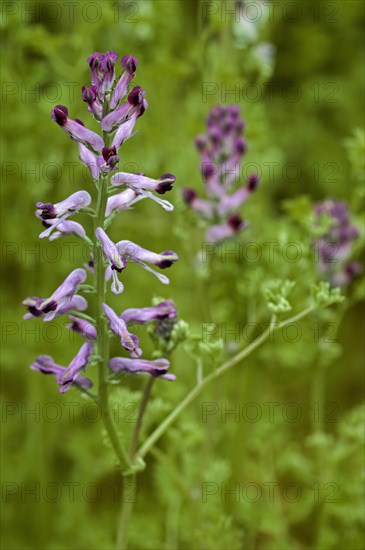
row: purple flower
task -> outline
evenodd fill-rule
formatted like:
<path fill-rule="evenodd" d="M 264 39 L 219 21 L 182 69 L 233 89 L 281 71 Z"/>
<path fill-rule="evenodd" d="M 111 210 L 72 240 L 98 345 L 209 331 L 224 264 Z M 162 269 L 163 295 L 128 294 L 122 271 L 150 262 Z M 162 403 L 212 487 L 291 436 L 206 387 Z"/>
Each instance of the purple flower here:
<path fill-rule="evenodd" d="M 66 325 L 67 328 L 82 335 L 83 338 L 93 341 L 95 341 L 97 337 L 97 333 L 95 327 L 89 322 L 83 319 L 70 315 L 69 318 L 72 322 L 72 323 Z"/>
<path fill-rule="evenodd" d="M 41 305 L 45 300 L 44 298 L 34 297 L 28 297 L 21 303 L 28 308 L 28 312 L 22 317 L 25 319 L 29 319 L 37 317 L 46 317 L 47 311 L 41 309 Z M 74 295 L 71 299 L 56 311 L 53 318 L 57 317 L 69 312 L 71 310 L 83 311 L 87 309 L 88 304 L 85 298 L 79 295 Z"/>
<path fill-rule="evenodd" d="M 152 361 L 140 359 L 130 359 L 122 357 L 114 357 L 109 362 L 109 368 L 115 373 L 124 372 L 128 374 L 139 374 L 171 380 L 175 380 L 176 379 L 175 375 L 166 373 L 171 365 L 168 360 L 163 358 Z"/>
<path fill-rule="evenodd" d="M 126 94 L 131 81 L 134 78 L 138 63 L 137 59 L 130 55 L 126 55 L 121 60 L 121 64 L 124 71 L 122 75 L 118 81 L 114 89 L 112 97 L 110 103 L 110 108 L 114 110 L 119 102 Z"/>
<path fill-rule="evenodd" d="M 132 334 L 128 331 L 127 326 L 124 320 L 119 317 L 114 311 L 114 310 L 104 303 L 102 307 L 105 314 L 109 322 L 110 329 L 117 335 L 120 337 L 122 346 L 130 352 L 131 357 L 138 357 L 142 354 L 142 350 L 138 346 L 139 343 L 137 335 Z"/>
<path fill-rule="evenodd" d="M 198 135 L 194 143 L 201 157 L 201 172 L 208 199 L 201 199 L 193 189 L 183 189 L 184 202 L 193 210 L 206 220 L 214 220 L 216 224 L 208 228 L 206 237 L 211 243 L 231 238 L 239 232 L 247 227 L 248 223 L 243 223 L 241 217 L 237 212 L 258 185 L 259 177 L 255 174 L 250 175 L 246 186 L 239 189 L 232 193 L 230 190 L 240 174 L 240 164 L 247 150 L 247 144 L 242 134 L 245 127 L 244 121 L 240 117 L 240 110 L 238 106 L 218 106 L 212 109 L 207 118 L 207 130 L 206 135 Z"/>
<path fill-rule="evenodd" d="M 169 284 L 169 279 L 163 275 L 155 271 L 146 264 L 146 262 L 162 269 L 168 268 L 179 259 L 176 253 L 172 251 L 164 251 L 158 254 L 143 248 L 131 241 L 124 240 L 117 243 L 116 244 L 119 254 L 125 256 L 156 276 L 163 284 Z"/>
<path fill-rule="evenodd" d="M 185 188 L 182 192 L 183 198 L 186 203 L 191 209 L 207 218 L 212 218 L 214 214 L 214 207 L 212 203 L 208 200 L 200 199 L 194 189 L 189 188 Z"/>
<path fill-rule="evenodd" d="M 206 238 L 207 242 L 217 242 L 225 240 L 230 238 L 234 236 L 240 232 L 248 226 L 248 222 L 242 220 L 242 218 L 238 215 L 231 215 L 225 223 L 218 225 L 211 226 L 208 230 L 206 234 Z"/>
<path fill-rule="evenodd" d="M 139 85 L 132 90 L 128 96 L 128 101 L 104 117 L 101 122 L 102 130 L 109 132 L 118 127 L 132 117 L 135 112 L 138 116 L 142 115 L 147 107 L 147 103 L 144 97 L 146 92 Z"/>
<path fill-rule="evenodd" d="M 330 224 L 327 232 L 315 241 L 316 249 L 318 256 L 318 270 L 321 275 L 330 282 L 332 286 L 347 286 L 361 270 L 361 265 L 356 262 L 349 261 L 352 251 L 354 241 L 358 238 L 359 234 L 357 227 L 351 223 L 348 207 L 345 202 L 329 199 L 321 203 L 316 204 L 314 210 L 316 226 L 322 216 L 327 216 L 330 220 Z"/>
<path fill-rule="evenodd" d="M 123 143 L 128 139 L 134 135 L 133 132 L 134 127 L 139 116 L 138 112 L 135 112 L 130 118 L 120 125 L 115 134 L 113 139 L 112 144 L 118 150 Z"/>
<path fill-rule="evenodd" d="M 157 202 L 167 210 L 173 210 L 173 206 L 167 201 L 158 198 L 153 195 L 152 192 L 153 191 L 159 194 L 163 194 L 172 189 L 176 179 L 174 175 L 167 173 L 163 175 L 157 180 L 146 177 L 142 174 L 119 172 L 113 175 L 110 181 L 113 186 L 117 186 L 126 185 L 137 193 L 141 194 Z"/>
<path fill-rule="evenodd" d="M 110 90 L 113 84 L 115 76 L 114 68 L 119 56 L 114 51 L 110 51 L 104 54 L 96 52 L 87 59 L 91 70 L 92 80 L 92 85 L 96 87 L 99 98 L 102 100 L 104 99 L 104 94 Z"/>
<path fill-rule="evenodd" d="M 83 122 L 78 119 L 73 120 L 68 118 L 68 110 L 65 106 L 57 105 L 52 111 L 51 118 L 64 130 L 69 134 L 72 139 L 89 147 L 96 151 L 100 152 L 104 146 L 104 141 L 98 134 L 84 127 Z"/>
<path fill-rule="evenodd" d="M 157 180 L 149 178 L 141 174 L 118 172 L 111 177 L 111 184 L 115 186 L 126 185 L 137 191 L 154 191 L 160 194 L 163 194 L 172 189 L 172 187 L 176 179 L 173 175 L 168 173 L 163 175 Z"/>
<path fill-rule="evenodd" d="M 113 282 L 111 286 L 111 290 L 116 294 L 120 294 L 123 290 L 123 284 L 119 281 L 117 273 L 121 273 L 126 266 L 127 262 L 125 258 L 119 253 L 118 248 L 114 242 L 112 241 L 101 227 L 98 227 L 95 232 L 96 236 L 101 243 L 102 249 L 105 259 L 109 262 L 109 266 L 111 270 L 111 274 L 113 279 Z"/>
<path fill-rule="evenodd" d="M 49 298 L 36 305 L 37 309 L 42 313 L 46 314 L 44 318 L 45 321 L 51 321 L 60 311 L 62 309 L 68 304 L 76 293 L 79 285 L 83 283 L 86 279 L 87 275 L 85 270 L 81 268 L 77 268 L 69 274 L 62 284 L 61 284 Z"/>
<path fill-rule="evenodd" d="M 161 302 L 157 305 L 153 307 L 137 308 L 130 308 L 122 312 L 121 317 L 126 323 L 145 324 L 155 321 L 167 319 L 176 319 L 176 307 L 172 300 L 166 300 L 168 301 Z"/>
<path fill-rule="evenodd" d="M 65 235 L 74 235 L 78 236 L 82 238 L 85 237 L 86 233 L 82 225 L 76 222 L 72 221 L 61 221 L 54 219 L 56 220 L 51 220 L 43 221 L 42 225 L 46 228 L 52 231 L 56 226 L 58 230 L 49 235 L 49 240 L 52 241 Z M 44 231 L 38 236 L 41 238 L 47 236 Z"/>
<path fill-rule="evenodd" d="M 102 105 L 98 99 L 98 91 L 96 86 L 87 87 L 83 86 L 82 89 L 82 97 L 83 101 L 87 103 L 88 107 L 88 111 L 92 113 L 97 120 L 101 120 L 103 108 Z"/>
<path fill-rule="evenodd" d="M 100 172 L 98 161 L 97 163 L 98 156 L 89 150 L 86 146 L 81 143 L 78 144 L 79 150 L 79 158 L 89 169 L 94 180 L 98 179 Z"/>
<path fill-rule="evenodd" d="M 85 368 L 88 362 L 89 358 L 93 351 L 93 346 L 89 343 L 84 343 L 77 354 L 68 366 L 67 368 L 58 365 L 54 362 L 52 357 L 45 355 L 40 355 L 30 367 L 33 370 L 41 372 L 45 374 L 51 374 L 55 376 L 59 386 L 59 391 L 62 393 L 66 392 L 73 385 L 75 385 L 82 389 L 89 389 L 93 386 L 91 380 L 80 376 L 80 372 Z"/>
<path fill-rule="evenodd" d="M 231 195 L 223 195 L 220 202 L 218 206 L 218 214 L 222 216 L 233 210 L 238 209 L 248 198 L 257 187 L 259 182 L 259 177 L 255 174 L 249 175 L 247 187 L 241 188 Z"/>
<path fill-rule="evenodd" d="M 107 174 L 113 170 L 114 170 L 116 166 L 120 159 L 117 155 L 115 147 L 107 148 L 103 147 L 101 155 L 96 155 L 90 151 L 83 144 L 79 144 L 80 159 L 90 170 L 92 176 L 94 180 L 97 180 L 100 174 Z"/>
<path fill-rule="evenodd" d="M 62 232 L 62 230 L 58 227 L 60 223 L 80 210 L 80 209 L 89 205 L 91 201 L 91 197 L 87 191 L 79 191 L 74 193 L 62 201 L 54 204 L 50 203 L 37 202 L 36 205 L 37 209 L 35 213 L 38 218 L 46 222 L 47 229 L 38 236 L 41 238 L 48 237 L 55 228 Z M 74 230 L 79 234 L 79 230 L 74 226 Z M 67 230 L 67 225 L 63 228 Z"/>
<path fill-rule="evenodd" d="M 119 193 L 108 198 L 107 202 L 106 211 L 106 216 L 109 216 L 113 211 L 118 210 L 123 210 L 127 209 L 134 204 L 145 197 L 139 195 L 132 189 L 129 188 Z"/>

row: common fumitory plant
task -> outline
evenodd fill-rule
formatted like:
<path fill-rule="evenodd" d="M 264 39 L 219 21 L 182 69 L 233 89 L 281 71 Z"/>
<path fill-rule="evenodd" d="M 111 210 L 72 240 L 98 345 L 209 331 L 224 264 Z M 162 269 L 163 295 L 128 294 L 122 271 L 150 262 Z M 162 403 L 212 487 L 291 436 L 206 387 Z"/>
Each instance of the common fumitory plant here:
<path fill-rule="evenodd" d="M 130 84 L 136 72 L 137 60 L 132 56 L 124 56 L 121 61 L 123 73 L 115 84 L 115 66 L 119 57 L 113 51 L 105 54 L 95 53 L 88 60 L 91 71 L 91 86 L 82 88 L 82 98 L 87 104 L 88 110 L 100 124 L 102 136 L 86 128 L 80 119 L 70 119 L 67 107 L 58 104 L 51 112 L 52 119 L 78 143 L 80 159 L 90 170 L 97 190 L 96 208 L 90 208 L 91 196 L 86 190 L 78 191 L 58 203 L 36 202 L 36 214 L 46 229 L 41 232 L 40 237 L 54 239 L 66 234 L 73 234 L 85 240 L 90 247 L 93 282 L 89 287 L 84 285 L 88 275 L 85 269 L 79 268 L 70 273 L 49 298 L 29 297 L 22 302 L 29 309 L 25 317 L 42 317 L 45 323 L 60 315 L 69 314 L 70 328 L 81 334 L 88 340 L 67 367 L 58 366 L 50 356 L 39 356 L 30 368 L 55 376 L 61 392 L 65 392 L 73 386 L 86 391 L 92 386 L 91 380 L 81 377 L 80 373 L 95 363 L 100 365 L 100 402 L 106 406 L 106 380 L 109 367 L 111 374 L 120 371 L 174 379 L 172 374 L 166 375 L 170 363 L 165 357 L 151 363 L 147 359 L 139 360 L 142 353 L 137 336 L 129 332 L 126 321 L 106 303 L 106 281 L 111 280 L 111 291 L 116 294 L 123 293 L 124 287 L 120 279 L 129 262 L 134 262 L 157 276 L 164 284 L 168 284 L 168 278 L 152 269 L 150 265 L 156 266 L 162 269 L 170 267 L 179 257 L 173 251 L 151 252 L 130 241 L 124 240 L 114 243 L 105 231 L 115 214 L 145 197 L 152 198 L 161 203 L 166 210 L 173 210 L 172 205 L 154 196 L 154 192 L 161 195 L 172 188 L 176 178 L 169 173 L 155 180 L 140 174 L 128 174 L 117 171 L 120 146 L 131 136 L 137 120 L 147 109 L 146 92 L 137 85 L 129 92 Z M 130 360 L 109 357 L 109 330 L 120 337 L 121 351 L 130 355 Z M 94 233 L 88 236 L 80 223 L 68 219 L 81 211 L 90 214 L 94 220 Z M 78 292 L 95 290 L 96 299 L 91 311 L 87 314 L 88 303 Z M 156 318 L 152 313 L 148 320 L 153 322 Z M 118 194 L 120 185 L 125 188 Z"/>
<path fill-rule="evenodd" d="M 219 242 L 233 237 L 248 227 L 248 222 L 242 219 L 239 209 L 256 189 L 259 183 L 259 176 L 253 173 L 249 175 L 245 186 L 235 190 L 236 183 L 240 177 L 241 163 L 247 149 L 247 145 L 243 135 L 245 124 L 240 115 L 240 108 L 236 105 L 225 106 L 221 105 L 213 108 L 208 115 L 206 123 L 207 129 L 206 135 L 198 135 L 194 143 L 201 157 L 201 172 L 207 195 L 206 199 L 200 198 L 195 190 L 191 188 L 184 188 L 183 197 L 187 205 L 203 219 L 208 227 L 205 239 L 209 242 Z"/>
<path fill-rule="evenodd" d="M 80 334 L 85 340 L 76 355 L 65 365 L 60 365 L 49 355 L 38 356 L 31 366 L 33 370 L 54 376 L 61 394 L 75 388 L 98 404 L 103 422 L 123 476 L 130 476 L 135 482 L 137 473 L 145 467 L 144 457 L 153 449 L 156 455 L 156 444 L 176 420 L 212 381 L 216 380 L 269 339 L 272 333 L 308 315 L 316 309 L 341 300 L 338 290 L 325 283 L 313 288 L 309 304 L 291 317 L 284 317 L 291 308 L 289 294 L 294 285 L 290 281 L 278 282 L 266 294 L 268 320 L 267 327 L 256 339 L 211 371 L 203 372 L 203 361 L 192 379 L 192 387 L 188 393 L 153 430 L 140 441 L 142 423 L 153 385 L 157 379 L 173 381 L 177 378 L 171 371 L 170 355 L 179 343 L 189 338 L 196 341 L 199 337 L 189 334 L 186 324 L 178 318 L 176 307 L 172 300 L 155 298 L 151 305 L 141 308 L 128 308 L 120 313 L 105 299 L 108 288 L 117 296 L 125 292 L 123 281 L 124 270 L 136 264 L 158 278 L 163 285 L 170 281 L 161 271 L 171 267 L 179 258 L 171 249 L 158 252 L 148 250 L 136 243 L 122 238 L 114 242 L 106 231 L 117 215 L 144 199 L 152 199 L 168 212 L 173 210 L 173 205 L 161 196 L 172 190 L 176 178 L 169 172 L 154 179 L 140 173 L 118 172 L 121 145 L 133 135 L 138 118 L 144 114 L 148 106 L 145 91 L 139 86 L 131 86 L 137 67 L 137 59 L 130 55 L 121 58 L 122 74 L 117 80 L 114 72 L 119 57 L 113 52 L 92 54 L 88 60 L 91 71 L 91 85 L 82 87 L 82 98 L 89 112 L 100 125 L 100 134 L 88 129 L 81 120 L 71 118 L 66 106 L 56 105 L 51 112 L 52 120 L 78 144 L 80 161 L 90 170 L 96 190 L 95 204 L 87 190 L 79 190 L 57 203 L 37 201 L 35 214 L 43 226 L 39 237 L 52 240 L 67 235 L 74 235 L 89 247 L 90 258 L 88 264 L 75 269 L 53 288 L 49 297 L 30 296 L 22 302 L 27 309 L 26 319 L 38 317 L 46 323 L 62 315 L 67 316 L 66 328 Z M 258 184 L 258 176 L 251 174 L 245 187 L 232 191 L 246 147 L 242 134 L 244 125 L 237 107 L 216 107 L 209 116 L 207 136 L 199 137 L 196 142 L 202 158 L 202 171 L 209 198 L 200 200 L 193 190 L 184 190 L 187 203 L 209 222 L 207 239 L 218 242 L 236 235 L 248 225 L 240 218 L 239 209 Z M 123 382 L 126 375 L 139 375 L 147 377 L 139 408 L 137 420 L 129 443 L 116 425 L 109 406 L 110 385 Z M 117 548 L 127 548 L 133 502 L 125 497 L 117 530 Z M 133 325 L 148 325 L 148 333 L 156 344 L 156 350 L 150 359 L 144 357 L 138 336 L 133 331 Z M 81 224 L 73 219 L 79 213 L 90 215 L 93 221 L 93 231 L 89 235 Z M 110 338 L 120 341 L 118 356 L 110 357 Z M 94 369 L 98 379 L 97 389 L 93 388 Z M 209 344 L 204 344 L 199 351 L 209 352 Z"/>
<path fill-rule="evenodd" d="M 174 251 L 152 252 L 129 240 L 112 241 L 106 230 L 116 215 L 146 197 L 160 204 L 167 211 L 172 211 L 174 206 L 160 197 L 173 188 L 176 177 L 169 173 L 155 179 L 143 175 L 118 172 L 119 151 L 124 142 L 131 137 L 138 118 L 143 115 L 147 107 L 144 90 L 140 86 L 130 87 L 137 68 L 137 59 L 129 54 L 121 59 L 122 73 L 117 80 L 114 72 L 119 57 L 113 52 L 92 54 L 88 60 L 91 71 L 91 85 L 82 87 L 82 98 L 89 112 L 100 123 L 100 134 L 88 129 L 80 119 L 72 119 L 66 106 L 58 105 L 53 108 L 51 116 L 55 123 L 78 144 L 80 160 L 89 168 L 96 188 L 96 204 L 92 205 L 91 194 L 83 189 L 56 203 L 37 201 L 35 214 L 44 227 L 39 237 L 52 240 L 67 235 L 74 235 L 86 242 L 90 250 L 90 261 L 86 269 L 80 267 L 71 272 L 48 298 L 28 297 L 22 302 L 27 308 L 26 319 L 39 317 L 48 322 L 61 315 L 68 315 L 67 328 L 80 334 L 86 341 L 67 366 L 57 364 L 49 355 L 40 355 L 31 366 L 33 370 L 54 376 L 62 393 L 74 388 L 94 397 L 102 410 L 105 426 L 122 468 L 134 470 L 133 459 L 120 441 L 108 408 L 108 382 L 120 380 L 121 374 L 146 375 L 153 379 L 175 380 L 175 375 L 169 373 L 170 363 L 167 357 L 160 357 L 150 360 L 143 358 L 138 337 L 129 330 L 129 324 L 156 324 L 156 331 L 164 318 L 170 321 L 172 329 L 177 323 L 176 305 L 171 301 L 161 301 L 153 307 L 126 310 L 120 316 L 106 301 L 107 281 L 111 281 L 110 289 L 115 295 L 123 292 L 123 271 L 132 263 L 139 265 L 157 277 L 164 284 L 169 284 L 169 279 L 154 268 L 166 269 L 179 259 Z M 80 212 L 90 215 L 94 223 L 94 232 L 88 236 L 82 224 L 70 219 Z M 99 389 L 97 394 L 92 393 L 93 382 L 82 374 L 98 367 Z M 120 352 L 118 357 L 110 357 L 109 341 L 112 334 L 120 338 Z M 84 291 L 94 298 L 90 304 L 82 295 Z M 92 281 L 86 284 L 88 276 Z"/>

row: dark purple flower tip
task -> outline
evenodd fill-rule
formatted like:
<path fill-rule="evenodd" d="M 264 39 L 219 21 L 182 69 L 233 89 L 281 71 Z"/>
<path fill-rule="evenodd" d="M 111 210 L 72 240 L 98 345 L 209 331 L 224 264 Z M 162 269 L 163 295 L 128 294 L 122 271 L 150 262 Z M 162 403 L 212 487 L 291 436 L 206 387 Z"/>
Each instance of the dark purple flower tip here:
<path fill-rule="evenodd" d="M 196 137 L 195 141 L 195 145 L 197 149 L 199 152 L 203 152 L 206 150 L 207 146 L 207 141 L 206 136 L 202 135 L 200 135 Z"/>
<path fill-rule="evenodd" d="M 53 204 L 49 203 L 37 202 L 36 205 L 37 209 L 41 210 L 40 216 L 42 220 L 53 219 L 57 217 L 57 213 L 55 208 Z"/>
<path fill-rule="evenodd" d="M 97 68 L 101 61 L 103 57 L 103 54 L 99 52 L 95 52 L 95 53 L 90 56 L 89 56 L 87 60 L 91 69 Z"/>
<path fill-rule="evenodd" d="M 172 190 L 174 184 L 176 180 L 175 176 L 169 173 L 167 173 L 163 175 L 157 180 L 160 182 L 155 189 L 158 194 L 163 194 L 167 192 L 168 191 Z"/>
<path fill-rule="evenodd" d="M 235 129 L 238 135 L 241 131 L 242 133 L 246 126 L 244 121 L 242 120 L 238 120 L 235 124 Z"/>
<path fill-rule="evenodd" d="M 134 56 L 130 55 L 125 55 L 121 60 L 121 64 L 124 70 L 130 72 L 131 74 L 135 73 L 138 65 L 138 61 Z"/>
<path fill-rule="evenodd" d="M 62 105 L 58 105 L 56 106 L 55 106 L 51 113 L 51 117 L 55 122 L 61 126 L 65 125 L 67 121 L 68 115 L 68 108 Z"/>
<path fill-rule="evenodd" d="M 133 88 L 133 90 L 129 93 L 128 97 L 128 101 L 131 105 L 136 106 L 140 105 L 143 101 L 144 94 L 144 90 L 139 86 L 137 86 Z"/>
<path fill-rule="evenodd" d="M 115 166 L 119 163 L 120 159 L 121 158 L 115 155 L 115 156 L 110 156 L 107 162 L 108 167 L 109 166 L 111 170 L 115 168 Z"/>
<path fill-rule="evenodd" d="M 240 114 L 240 107 L 237 105 L 231 105 L 227 107 L 227 113 L 234 119 L 235 119 L 239 118 Z"/>
<path fill-rule="evenodd" d="M 124 270 L 127 264 L 127 260 L 125 256 L 121 256 L 118 258 L 119 264 L 120 265 L 114 264 L 116 263 L 111 263 L 110 268 L 111 266 L 111 269 L 120 273 Z"/>
<path fill-rule="evenodd" d="M 251 192 L 255 191 L 258 186 L 260 179 L 261 178 L 257 175 L 259 174 L 250 174 L 248 178 L 247 188 L 249 192 Z"/>
<path fill-rule="evenodd" d="M 51 301 L 43 308 L 41 308 L 41 311 L 44 313 L 48 313 L 57 309 L 57 302 L 55 301 Z"/>
<path fill-rule="evenodd" d="M 350 277 L 354 277 L 361 273 L 363 269 L 362 265 L 358 262 L 350 262 L 345 268 L 345 270 L 346 274 Z"/>
<path fill-rule="evenodd" d="M 96 101 L 97 97 L 97 88 L 96 86 L 92 86 L 88 87 L 84 86 L 82 88 L 82 97 L 83 101 L 89 103 L 87 104 L 91 104 Z"/>
<path fill-rule="evenodd" d="M 110 158 L 111 157 L 116 155 L 117 151 L 115 146 L 114 146 L 110 148 L 104 147 L 102 150 L 102 155 L 105 161 L 107 162 Z"/>
<path fill-rule="evenodd" d="M 220 129 L 215 127 L 213 127 L 209 132 L 209 137 L 213 145 L 218 145 L 221 143 L 222 139 L 222 133 Z"/>
<path fill-rule="evenodd" d="M 155 377 L 160 377 L 167 373 L 168 372 L 168 368 L 158 368 L 160 369 L 154 368 L 150 368 L 150 370 L 148 371 L 151 376 L 157 378 Z"/>
<path fill-rule="evenodd" d="M 118 55 L 113 51 L 109 51 L 102 55 L 101 63 L 101 68 L 105 71 L 109 71 L 113 69 L 118 59 Z"/>
<path fill-rule="evenodd" d="M 35 317 L 39 317 L 43 315 L 43 312 L 39 310 L 38 310 L 36 306 L 30 306 L 27 308 L 29 313 Z"/>
<path fill-rule="evenodd" d="M 227 135 L 231 133 L 235 126 L 233 121 L 229 120 L 226 120 L 222 125 L 222 130 L 223 134 Z"/>
<path fill-rule="evenodd" d="M 225 114 L 225 107 L 223 106 L 215 106 L 210 112 L 207 118 L 207 125 L 210 126 L 213 124 L 219 123 Z"/>
<path fill-rule="evenodd" d="M 227 220 L 228 225 L 236 232 L 241 228 L 244 222 L 243 221 L 240 215 L 236 214 L 232 214 L 234 215 L 229 216 Z"/>
<path fill-rule="evenodd" d="M 246 141 L 245 141 L 243 137 L 238 137 L 235 142 L 234 145 L 234 149 L 236 153 L 240 155 L 244 155 L 246 153 L 247 149 Z"/>
<path fill-rule="evenodd" d="M 197 195 L 196 191 L 190 188 L 186 188 L 182 190 L 182 195 L 185 202 L 189 205 L 190 205 L 197 196 Z"/>
<path fill-rule="evenodd" d="M 208 178 L 216 174 L 216 169 L 215 165 L 211 162 L 204 162 L 202 165 L 201 169 L 203 177 L 207 179 Z"/>
<path fill-rule="evenodd" d="M 161 260 L 161 261 L 156 264 L 160 269 L 163 269 L 171 267 L 178 259 L 178 257 L 175 252 L 171 251 L 165 251 L 160 253 L 161 256 L 166 256 L 166 259 Z"/>

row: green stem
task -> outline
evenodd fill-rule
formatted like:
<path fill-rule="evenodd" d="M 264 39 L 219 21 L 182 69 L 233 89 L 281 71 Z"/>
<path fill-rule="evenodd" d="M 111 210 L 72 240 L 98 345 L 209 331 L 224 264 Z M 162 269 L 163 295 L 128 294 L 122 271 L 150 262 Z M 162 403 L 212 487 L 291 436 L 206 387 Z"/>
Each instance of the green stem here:
<path fill-rule="evenodd" d="M 116 550 L 126 550 L 128 547 L 128 541 L 129 529 L 130 523 L 135 501 L 131 496 L 129 488 L 131 483 L 135 485 L 137 490 L 136 481 L 136 474 L 135 474 L 129 478 L 124 478 L 123 483 L 123 494 L 122 509 L 118 533 L 117 535 Z"/>
<path fill-rule="evenodd" d="M 280 329 L 287 325 L 297 321 L 311 313 L 315 308 L 311 306 L 296 315 L 280 323 L 276 323 L 276 316 L 272 317 L 269 327 L 254 341 L 248 346 L 242 350 L 235 356 L 227 361 L 213 372 L 204 378 L 200 385 L 195 386 L 190 392 L 174 409 L 148 438 L 136 454 L 136 458 L 143 458 L 155 444 L 160 437 L 164 434 L 167 429 L 178 417 L 202 392 L 208 384 L 221 376 L 244 359 L 268 339 L 272 332 Z"/>
<path fill-rule="evenodd" d="M 137 421 L 133 433 L 130 448 L 130 456 L 132 460 L 135 454 L 138 447 L 139 436 L 142 425 L 143 418 L 148 402 L 155 379 L 154 378 L 150 378 L 147 383 L 145 387 L 140 406 Z"/>

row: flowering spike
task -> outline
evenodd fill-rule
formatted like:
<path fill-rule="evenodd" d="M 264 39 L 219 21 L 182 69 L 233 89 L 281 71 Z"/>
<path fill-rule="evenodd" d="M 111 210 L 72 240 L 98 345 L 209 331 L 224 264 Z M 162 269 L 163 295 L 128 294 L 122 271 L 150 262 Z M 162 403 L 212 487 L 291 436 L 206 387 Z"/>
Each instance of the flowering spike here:
<path fill-rule="evenodd" d="M 70 319 L 66 327 L 82 336 L 86 341 L 67 367 L 57 365 L 50 356 L 40 355 L 30 368 L 56 377 L 61 394 L 73 386 L 88 391 L 92 385 L 91 379 L 82 377 L 81 373 L 89 363 L 97 362 L 102 370 L 106 365 L 106 340 L 111 336 L 108 327 L 119 336 L 123 348 L 129 352 L 131 358 L 113 358 L 108 366 L 116 372 L 123 371 L 174 380 L 175 376 L 168 373 L 169 361 L 163 358 L 153 361 L 139 360 L 142 353 L 137 336 L 129 332 L 126 321 L 144 324 L 155 322 L 155 334 L 164 344 L 168 353 L 173 349 L 173 331 L 178 324 L 175 304 L 170 299 L 149 308 L 127 309 L 119 317 L 112 308 L 105 303 L 105 280 L 111 280 L 111 291 L 118 295 L 125 289 L 118 276 L 125 268 L 129 259 L 156 276 L 164 284 L 168 284 L 170 279 L 156 271 L 149 265 L 162 269 L 170 267 L 179 258 L 174 252 L 167 250 L 158 254 L 138 246 L 131 241 L 123 240 L 115 244 L 105 232 L 117 212 L 125 210 L 146 197 L 160 204 L 167 211 L 173 210 L 172 204 L 159 197 L 172 189 L 176 177 L 168 173 L 155 180 L 140 174 L 128 174 L 119 172 L 110 178 L 109 174 L 116 169 L 120 158 L 118 152 L 121 145 L 135 133 L 134 129 L 138 118 L 143 115 L 148 106 L 143 89 L 139 85 L 128 90 L 137 70 L 137 59 L 129 54 L 121 59 L 123 72 L 115 84 L 115 68 L 118 57 L 114 51 L 103 53 L 96 52 L 88 58 L 91 74 L 91 85 L 82 87 L 82 99 L 86 103 L 88 112 L 101 124 L 102 136 L 86 128 L 80 119 L 70 119 L 67 107 L 57 104 L 52 110 L 51 117 L 78 145 L 80 161 L 88 168 L 94 181 L 97 195 L 95 208 L 88 208 L 91 202 L 90 194 L 86 191 L 77 191 L 59 203 L 36 202 L 36 215 L 45 227 L 39 237 L 47 237 L 51 240 L 70 234 L 80 237 L 88 244 L 90 261 L 83 267 L 73 270 L 49 298 L 30 296 L 22 302 L 28 310 L 23 318 L 28 319 L 38 317 L 46 322 L 66 313 Z M 67 218 L 83 211 L 96 220 L 94 235 L 88 236 L 82 225 Z M 88 303 L 77 291 L 83 291 L 95 296 L 95 312 L 92 317 L 85 313 Z M 94 277 L 94 285 L 84 285 L 88 272 Z M 113 188 L 126 185 L 121 192 L 112 195 Z M 97 398 L 102 402 L 107 395 L 101 391 Z M 100 379 L 103 384 L 108 382 L 104 372 Z M 92 355 L 95 342 L 96 355 Z"/>
<path fill-rule="evenodd" d="M 246 187 L 242 187 L 233 193 L 229 193 L 240 173 L 240 164 L 247 150 L 247 144 L 242 134 L 245 127 L 244 121 L 240 119 L 240 109 L 236 104 L 227 106 L 215 106 L 207 116 L 207 135 L 199 135 L 195 140 L 196 147 L 201 157 L 201 172 L 208 196 L 207 200 L 199 198 L 194 189 L 184 189 L 182 193 L 185 203 L 198 214 L 203 217 L 209 227 L 206 234 L 206 239 L 211 242 L 216 242 L 234 237 L 239 232 L 247 227 L 249 223 L 243 222 L 237 211 L 257 187 L 259 182 L 259 177 L 255 174 L 250 174 Z M 216 221 L 215 225 L 210 225 L 212 220 Z"/>
<path fill-rule="evenodd" d="M 359 235 L 358 229 L 355 225 L 351 224 L 350 215 L 346 202 L 329 199 L 315 205 L 314 211 L 315 217 L 315 225 L 319 224 L 321 217 L 326 216 L 329 218 L 329 225 L 325 233 L 318 238 L 315 242 L 316 251 L 318 256 L 318 272 L 333 286 L 347 286 L 362 270 L 361 263 L 349 261 L 352 253 L 353 243 L 358 239 Z"/>

